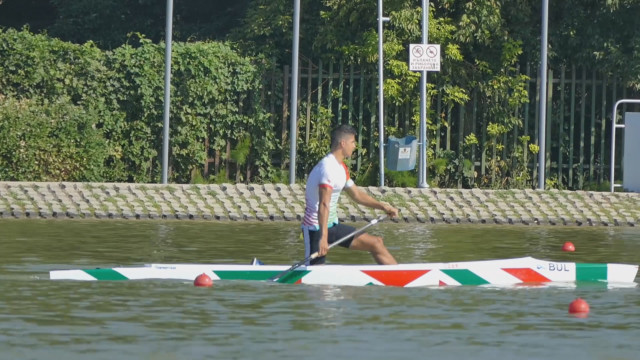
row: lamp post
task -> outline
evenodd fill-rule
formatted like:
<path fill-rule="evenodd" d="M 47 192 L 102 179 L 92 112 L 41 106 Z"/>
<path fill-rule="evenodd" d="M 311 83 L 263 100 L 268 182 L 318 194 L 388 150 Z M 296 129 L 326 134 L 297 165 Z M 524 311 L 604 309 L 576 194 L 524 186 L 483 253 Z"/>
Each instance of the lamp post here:
<path fill-rule="evenodd" d="M 167 184 L 168 178 L 168 164 L 169 142 L 170 107 L 170 93 L 171 71 L 172 38 L 173 0 L 167 0 L 166 9 L 166 41 L 165 48 L 165 71 L 164 94 L 164 110 L 163 133 L 162 165 L 162 184 Z"/>
<path fill-rule="evenodd" d="M 299 34 L 300 12 L 300 0 L 294 0 L 293 36 L 292 62 L 291 91 L 291 102 L 290 107 L 291 111 L 290 118 L 290 179 L 289 181 L 292 186 L 295 182 L 296 162 L 297 120 L 298 82 L 298 76 L 299 70 L 298 66 L 299 52 Z"/>
<path fill-rule="evenodd" d="M 539 127 L 539 152 L 538 156 L 539 160 L 538 175 L 538 190 L 545 190 L 546 152 L 546 126 L 547 92 L 547 63 L 548 31 L 548 0 L 542 0 L 542 19 L 541 42 L 540 89 L 539 114 L 540 112 Z"/>
<path fill-rule="evenodd" d="M 384 77 L 383 70 L 384 72 L 383 43 L 383 22 L 389 21 L 389 17 L 383 17 L 383 0 L 378 0 L 378 82 L 379 86 L 378 91 L 378 101 L 379 135 L 379 185 L 380 187 L 384 186 L 384 110 Z"/>

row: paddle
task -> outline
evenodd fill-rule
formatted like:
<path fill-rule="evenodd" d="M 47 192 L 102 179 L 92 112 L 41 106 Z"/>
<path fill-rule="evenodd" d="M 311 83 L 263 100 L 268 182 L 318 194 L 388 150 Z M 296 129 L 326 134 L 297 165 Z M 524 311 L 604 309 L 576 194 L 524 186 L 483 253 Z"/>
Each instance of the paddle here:
<path fill-rule="evenodd" d="M 338 240 L 329 245 L 329 249 L 345 241 L 351 237 L 356 235 L 360 233 L 369 227 L 374 225 L 386 218 L 386 214 L 372 220 L 366 225 L 359 229 L 358 229 Z M 268 280 L 276 282 L 284 276 L 299 267 L 311 260 L 312 260 L 318 257 L 318 252 L 315 252 L 303 260 L 296 263 L 286 270 L 271 278 Z"/>

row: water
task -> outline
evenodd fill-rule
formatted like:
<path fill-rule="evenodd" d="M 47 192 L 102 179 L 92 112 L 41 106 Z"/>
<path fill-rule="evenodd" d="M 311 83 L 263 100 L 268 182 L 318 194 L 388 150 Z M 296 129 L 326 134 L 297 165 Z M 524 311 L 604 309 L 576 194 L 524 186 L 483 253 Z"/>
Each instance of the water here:
<path fill-rule="evenodd" d="M 598 285 L 576 288 L 497 288 L 471 287 L 407 288 L 304 286 L 249 282 L 216 282 L 213 288 L 196 288 L 189 282 L 176 281 L 124 282 L 77 282 L 48 280 L 48 270 L 143 264 L 153 262 L 183 262 L 247 263 L 255 256 L 267 263 L 289 264 L 301 260 L 302 250 L 297 223 L 227 223 L 205 222 L 1 220 L 0 231 L 0 359 L 275 359 L 322 358 L 407 359 L 411 358 L 476 359 L 516 358 L 521 359 L 573 358 L 592 359 L 637 359 L 640 352 L 640 291 L 638 287 L 609 290 Z M 640 263 L 640 230 L 633 228 L 586 228 L 506 226 L 440 226 L 391 223 L 377 224 L 371 231 L 384 236 L 386 244 L 400 262 L 455 261 L 527 256 L 563 261 Z M 338 248 L 330 252 L 330 263 L 372 263 L 371 256 Z M 567 315 L 568 304 L 579 295 L 591 305 L 590 317 L 582 319 Z M 577 253 L 563 253 L 560 246 L 569 239 L 577 246 Z"/>

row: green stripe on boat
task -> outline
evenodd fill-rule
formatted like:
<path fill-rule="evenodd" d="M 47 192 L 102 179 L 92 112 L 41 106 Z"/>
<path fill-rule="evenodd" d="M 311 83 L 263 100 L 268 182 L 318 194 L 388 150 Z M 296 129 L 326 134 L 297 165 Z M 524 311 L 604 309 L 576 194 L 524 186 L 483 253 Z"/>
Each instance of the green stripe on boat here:
<path fill-rule="evenodd" d="M 462 285 L 482 285 L 489 284 L 489 282 L 479 276 L 471 271 L 466 269 L 442 269 L 441 271 L 452 278 L 457 281 Z"/>
<path fill-rule="evenodd" d="M 222 280 L 252 280 L 265 281 L 275 276 L 279 275 L 282 271 L 246 271 L 224 270 L 219 270 L 214 273 Z M 278 280 L 279 283 L 294 283 L 310 272 L 308 271 L 292 271 Z"/>
<path fill-rule="evenodd" d="M 83 271 L 92 276 L 98 280 L 127 280 L 129 279 L 118 272 L 112 269 L 104 268 L 99 268 L 97 269 L 90 269 Z"/>
<path fill-rule="evenodd" d="M 576 281 L 594 282 L 597 281 L 608 281 L 608 268 L 607 264 L 580 263 L 576 263 Z"/>

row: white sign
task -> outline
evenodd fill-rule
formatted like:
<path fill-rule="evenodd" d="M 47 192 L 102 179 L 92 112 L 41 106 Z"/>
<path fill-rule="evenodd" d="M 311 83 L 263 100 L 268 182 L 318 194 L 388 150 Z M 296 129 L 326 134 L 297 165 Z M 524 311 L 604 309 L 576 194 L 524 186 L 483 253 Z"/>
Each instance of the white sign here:
<path fill-rule="evenodd" d="M 411 147 L 400 147 L 399 150 L 398 159 L 410 159 L 411 151 Z"/>
<path fill-rule="evenodd" d="M 409 53 L 409 67 L 410 71 L 440 71 L 440 44 L 410 44 Z"/>

